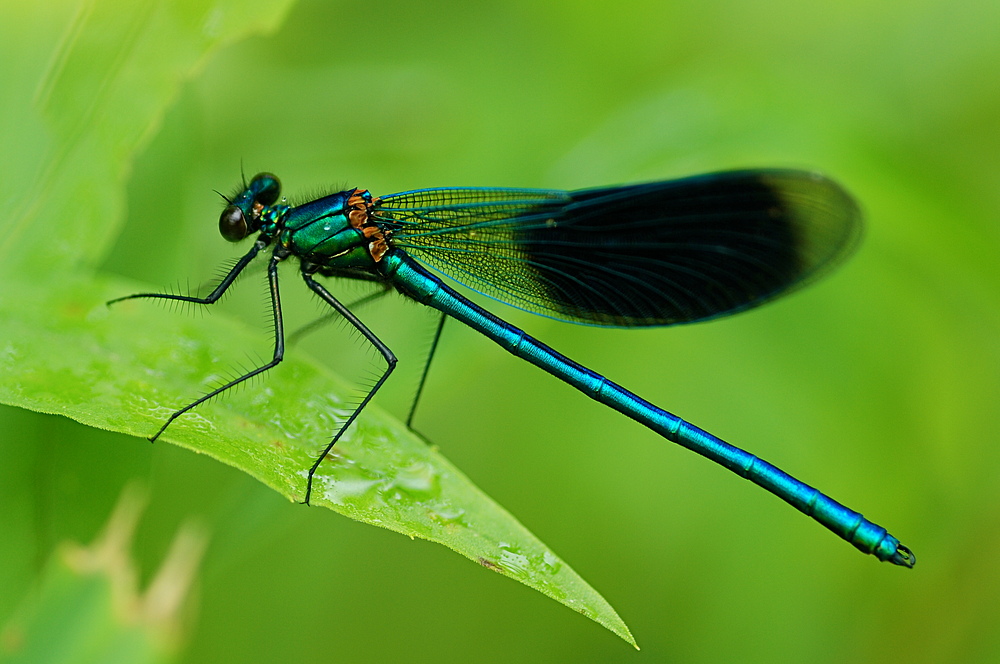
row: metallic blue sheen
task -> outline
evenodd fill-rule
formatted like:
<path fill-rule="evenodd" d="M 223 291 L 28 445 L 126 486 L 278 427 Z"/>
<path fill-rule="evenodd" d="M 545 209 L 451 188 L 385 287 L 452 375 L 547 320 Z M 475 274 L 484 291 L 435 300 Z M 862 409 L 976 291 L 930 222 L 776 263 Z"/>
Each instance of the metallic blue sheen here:
<path fill-rule="evenodd" d="M 468 300 L 402 252 L 393 252 L 382 261 L 382 271 L 398 289 L 419 302 L 438 310 L 478 331 L 512 354 L 529 362 L 576 388 L 591 398 L 610 407 L 655 431 L 667 439 L 718 463 L 781 498 L 800 511 L 816 520 L 866 554 L 873 554 L 880 560 L 911 566 L 905 562 L 911 554 L 884 528 L 867 520 L 863 516 L 756 456 L 734 446 L 641 398 L 603 376 L 582 366 Z"/>
<path fill-rule="evenodd" d="M 834 182 L 816 174 L 783 170 L 751 170 L 717 173 L 670 181 L 575 191 L 486 188 L 423 189 L 374 198 L 366 190 L 352 189 L 293 206 L 279 200 L 280 182 L 273 174 L 261 173 L 236 191 L 219 219 L 222 237 L 234 243 L 258 234 L 252 246 L 207 297 L 145 292 L 122 298 L 161 298 L 208 305 L 216 302 L 263 249 L 272 248 L 267 271 L 274 329 L 274 358 L 175 411 L 151 439 L 155 440 L 175 419 L 222 392 L 280 364 L 285 350 L 277 264 L 296 257 L 305 285 L 367 339 L 386 361 L 386 369 L 331 439 L 309 470 L 304 502 L 309 503 L 314 473 L 332 448 L 392 373 L 398 361 L 391 349 L 315 277 L 363 279 L 397 291 L 477 330 L 510 352 L 674 442 L 720 464 L 788 502 L 864 552 L 900 566 L 914 567 L 916 557 L 886 530 L 769 463 L 706 432 L 573 361 L 463 297 L 422 265 L 426 265 L 507 304 L 570 322 L 607 327 L 665 326 L 708 320 L 759 306 L 813 280 L 848 255 L 860 234 L 860 211 L 851 197 Z"/>

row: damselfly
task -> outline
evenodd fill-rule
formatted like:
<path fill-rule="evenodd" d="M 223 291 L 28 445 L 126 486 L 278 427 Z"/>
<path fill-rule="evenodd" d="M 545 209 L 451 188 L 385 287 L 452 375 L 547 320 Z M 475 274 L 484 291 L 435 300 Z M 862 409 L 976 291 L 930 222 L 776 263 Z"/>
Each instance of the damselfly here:
<path fill-rule="evenodd" d="M 244 269 L 265 249 L 271 249 L 267 270 L 275 339 L 272 359 L 176 411 L 150 439 L 156 440 L 174 420 L 212 397 L 281 363 L 285 349 L 277 265 L 288 257 L 297 257 L 305 284 L 366 338 L 387 362 L 385 370 L 327 444 L 308 472 L 304 502 L 309 503 L 314 473 L 335 444 L 389 377 L 398 362 L 392 351 L 315 277 L 345 277 L 376 282 L 441 312 L 470 326 L 511 352 L 665 437 L 718 463 L 776 495 L 866 553 L 898 565 L 913 567 L 916 556 L 883 528 L 768 463 L 700 429 L 562 355 L 460 295 L 427 268 L 437 270 L 478 291 L 510 305 L 569 322 L 610 327 L 662 326 L 706 320 L 752 308 L 807 283 L 846 257 L 860 233 L 860 212 L 849 195 L 826 177 L 793 170 L 748 170 L 718 173 L 671 181 L 574 191 L 494 188 L 424 189 L 377 197 L 362 189 L 351 189 L 292 206 L 280 197 L 280 181 L 270 173 L 258 174 L 228 201 L 218 223 L 222 236 L 233 243 L 255 235 L 252 246 L 207 297 L 143 292 L 116 300 L 153 297 L 208 305 L 217 302 Z"/>

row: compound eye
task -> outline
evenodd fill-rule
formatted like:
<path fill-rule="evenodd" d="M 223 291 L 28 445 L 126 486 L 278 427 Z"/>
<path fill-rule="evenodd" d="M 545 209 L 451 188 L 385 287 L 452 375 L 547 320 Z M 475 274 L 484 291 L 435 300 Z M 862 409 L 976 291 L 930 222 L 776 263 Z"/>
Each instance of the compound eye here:
<path fill-rule="evenodd" d="M 254 194 L 254 201 L 265 206 L 271 206 L 278 200 L 281 188 L 280 182 L 276 176 L 270 173 L 265 172 L 257 174 L 251 181 L 250 189 Z"/>
<path fill-rule="evenodd" d="M 219 229 L 222 236 L 227 240 L 231 242 L 237 242 L 248 236 L 248 229 L 245 217 L 243 212 L 239 207 L 231 205 L 224 209 L 220 217 L 219 224 Z"/>

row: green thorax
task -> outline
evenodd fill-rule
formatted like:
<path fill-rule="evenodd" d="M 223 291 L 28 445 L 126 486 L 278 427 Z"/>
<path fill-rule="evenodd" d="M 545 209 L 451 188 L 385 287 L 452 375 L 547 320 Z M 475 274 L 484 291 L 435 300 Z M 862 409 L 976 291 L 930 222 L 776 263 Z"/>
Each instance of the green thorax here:
<path fill-rule="evenodd" d="M 320 198 L 299 206 L 292 207 L 281 205 L 272 206 L 261 214 L 262 230 L 266 235 L 271 227 L 278 243 L 291 254 L 320 265 L 341 268 L 362 268 L 371 269 L 375 263 L 371 253 L 372 231 L 365 229 L 368 224 L 367 211 L 371 204 L 371 195 L 362 190 L 348 190 Z"/>

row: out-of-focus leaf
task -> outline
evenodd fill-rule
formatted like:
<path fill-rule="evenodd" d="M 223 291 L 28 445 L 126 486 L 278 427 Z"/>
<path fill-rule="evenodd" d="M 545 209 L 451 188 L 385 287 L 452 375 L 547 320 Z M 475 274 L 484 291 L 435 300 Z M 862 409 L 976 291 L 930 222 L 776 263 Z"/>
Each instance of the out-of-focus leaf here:
<path fill-rule="evenodd" d="M 196 72 L 211 53 L 226 43 L 274 28 L 291 2 L 176 2 L 94 0 L 78 2 L 64 1 L 52 3 L 7 3 L 0 26 L 0 55 L 12 80 L 3 81 L 4 102 L 0 106 L 0 179 L 4 184 L 0 196 L 5 212 L 0 227 L 0 271 L 41 273 L 96 261 L 115 237 L 123 220 L 124 182 L 135 154 L 145 146 L 177 93 L 181 82 Z"/>

